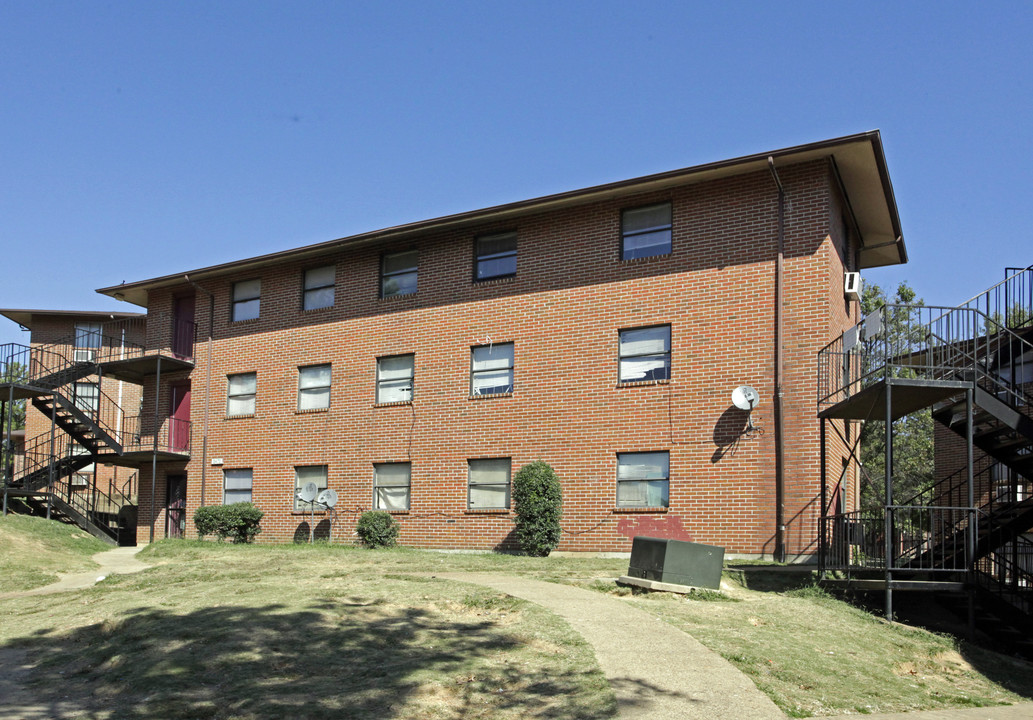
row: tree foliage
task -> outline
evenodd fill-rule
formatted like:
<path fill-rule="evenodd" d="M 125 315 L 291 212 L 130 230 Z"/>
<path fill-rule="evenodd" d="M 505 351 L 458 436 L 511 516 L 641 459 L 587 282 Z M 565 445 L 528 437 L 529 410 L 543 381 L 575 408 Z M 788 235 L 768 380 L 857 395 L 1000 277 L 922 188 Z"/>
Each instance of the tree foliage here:
<path fill-rule="evenodd" d="M 9 361 L 0 366 L 0 383 L 24 381 L 28 376 L 27 369 L 24 364 L 16 361 Z M 11 429 L 15 430 L 24 428 L 25 416 L 25 400 L 17 400 L 13 403 Z M 5 401 L 3 424 L 6 433 L 7 421 L 7 410 Z M 0 399 L 6 401 L 6 397 Z"/>
<path fill-rule="evenodd" d="M 561 530 L 560 523 L 562 512 L 562 496 L 560 482 L 555 472 L 548 463 L 538 460 L 523 467 L 514 475 L 512 492 L 517 536 L 521 549 L 530 556 L 545 557 L 559 544 Z"/>
<path fill-rule="evenodd" d="M 934 476 L 933 421 L 929 407 L 898 419 L 893 424 L 893 491 L 895 503 L 907 502 L 919 492 L 932 484 Z M 862 482 L 862 506 L 867 508 L 884 505 L 886 443 L 885 421 L 881 419 L 869 419 L 862 427 L 860 438 L 860 455 L 864 478 Z M 866 316 L 881 309 L 886 305 L 903 307 L 892 307 L 885 317 L 885 331 L 891 342 L 914 330 L 910 307 L 923 306 L 923 302 L 906 282 L 901 282 L 891 298 L 879 285 L 867 284 L 862 293 L 862 313 Z M 901 373 L 911 372 L 904 368 Z"/>

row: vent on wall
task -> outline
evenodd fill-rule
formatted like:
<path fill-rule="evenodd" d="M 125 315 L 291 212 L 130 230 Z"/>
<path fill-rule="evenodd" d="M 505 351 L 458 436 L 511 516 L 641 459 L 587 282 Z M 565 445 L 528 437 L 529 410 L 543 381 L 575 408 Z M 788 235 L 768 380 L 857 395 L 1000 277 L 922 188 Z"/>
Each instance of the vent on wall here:
<path fill-rule="evenodd" d="M 846 297 L 853 300 L 859 300 L 861 292 L 862 284 L 860 273 L 856 272 L 846 272 L 844 275 L 844 292 Z"/>

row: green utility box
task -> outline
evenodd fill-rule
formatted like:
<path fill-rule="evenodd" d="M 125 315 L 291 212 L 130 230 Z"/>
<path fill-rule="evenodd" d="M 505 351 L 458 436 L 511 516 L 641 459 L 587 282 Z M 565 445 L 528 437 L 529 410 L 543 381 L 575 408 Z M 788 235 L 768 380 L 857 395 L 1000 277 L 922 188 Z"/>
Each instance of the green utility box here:
<path fill-rule="evenodd" d="M 724 548 L 691 542 L 638 536 L 634 537 L 628 573 L 628 577 L 663 583 L 700 588 L 720 589 Z"/>

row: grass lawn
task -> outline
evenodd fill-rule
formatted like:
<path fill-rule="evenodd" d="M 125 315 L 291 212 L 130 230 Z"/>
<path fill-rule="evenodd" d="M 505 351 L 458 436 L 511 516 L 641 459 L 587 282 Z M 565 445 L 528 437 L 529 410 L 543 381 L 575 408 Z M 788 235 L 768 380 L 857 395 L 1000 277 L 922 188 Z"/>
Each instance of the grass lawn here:
<path fill-rule="evenodd" d="M 70 717 L 146 719 L 171 718 L 607 718 L 615 713 L 614 696 L 598 669 L 590 647 L 562 621 L 537 606 L 485 589 L 426 576 L 436 570 L 494 572 L 579 584 L 646 609 L 690 633 L 740 667 L 789 714 L 796 717 L 1009 703 L 1033 696 L 1033 667 L 919 630 L 889 624 L 810 589 L 750 589 L 732 581 L 724 594 L 706 593 L 691 599 L 661 594 L 633 594 L 600 580 L 624 573 L 625 560 L 431 553 L 405 549 L 372 551 L 340 546 L 238 546 L 171 540 L 144 549 L 139 559 L 156 566 L 142 574 L 110 577 L 87 591 L 0 601 L 0 651 L 28 666 L 22 675 L 32 697 Z"/>
<path fill-rule="evenodd" d="M 46 585 L 58 580 L 58 573 L 84 572 L 98 566 L 89 559 L 93 554 L 113 548 L 107 544 L 78 528 L 61 523 L 33 517 L 11 513 L 6 516 L 0 516 L 0 593 L 29 589 Z"/>

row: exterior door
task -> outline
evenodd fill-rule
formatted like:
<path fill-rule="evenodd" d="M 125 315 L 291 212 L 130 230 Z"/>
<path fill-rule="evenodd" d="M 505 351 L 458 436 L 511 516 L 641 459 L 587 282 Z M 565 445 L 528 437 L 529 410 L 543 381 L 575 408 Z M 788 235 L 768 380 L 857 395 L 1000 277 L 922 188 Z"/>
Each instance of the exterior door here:
<path fill-rule="evenodd" d="M 191 390 L 190 381 L 170 384 L 170 413 L 168 423 L 168 449 L 173 452 L 183 452 L 189 450 L 190 432 L 190 406 Z"/>
<path fill-rule="evenodd" d="M 187 475 L 170 475 L 166 477 L 167 491 L 166 516 L 166 538 L 183 538 L 186 525 L 186 497 Z"/>
<path fill-rule="evenodd" d="M 177 357 L 186 358 L 193 358 L 195 299 L 194 295 L 174 297 L 173 304 L 172 351 Z"/>

